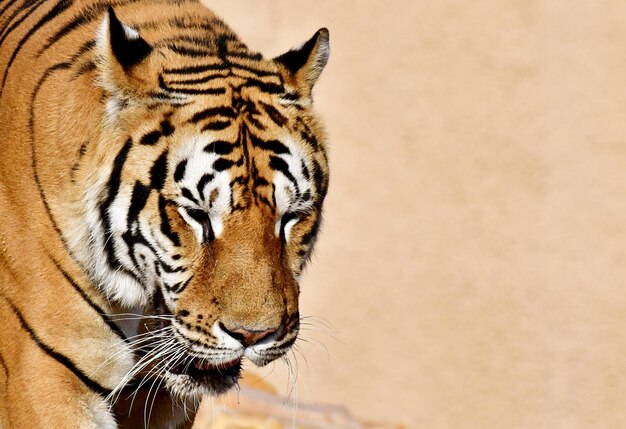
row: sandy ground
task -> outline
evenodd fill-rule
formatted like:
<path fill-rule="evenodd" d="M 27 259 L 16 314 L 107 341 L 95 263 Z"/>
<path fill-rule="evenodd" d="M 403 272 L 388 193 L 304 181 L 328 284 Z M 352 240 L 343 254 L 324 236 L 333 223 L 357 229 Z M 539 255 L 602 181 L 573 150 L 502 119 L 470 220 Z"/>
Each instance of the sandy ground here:
<path fill-rule="evenodd" d="M 309 367 L 299 355 L 298 400 L 345 404 L 358 416 L 403 422 L 414 428 L 622 428 L 626 426 L 626 7 L 625 1 L 485 0 L 477 2 L 404 0 L 341 2 L 335 0 L 207 1 L 251 46 L 271 56 L 307 39 L 319 26 L 331 29 L 331 60 L 316 90 L 317 104 L 330 130 L 332 177 L 325 225 L 314 262 L 305 276 L 302 311 L 316 317 L 314 330 L 306 330 L 300 346 Z M 278 363 L 268 379 L 287 391 L 286 369 Z M 321 320 L 329 320 L 334 329 L 323 328 Z"/>

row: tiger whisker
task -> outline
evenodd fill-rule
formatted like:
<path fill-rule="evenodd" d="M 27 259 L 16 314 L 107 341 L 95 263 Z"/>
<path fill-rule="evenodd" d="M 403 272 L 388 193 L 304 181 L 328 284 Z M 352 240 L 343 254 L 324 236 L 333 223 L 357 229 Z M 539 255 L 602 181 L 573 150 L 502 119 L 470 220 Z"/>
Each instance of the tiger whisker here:
<path fill-rule="evenodd" d="M 148 353 L 141 358 L 129 371 L 107 397 L 109 399 L 118 397 L 125 385 L 148 365 L 165 354 L 168 350 L 168 346 L 175 345 L 175 341 L 173 338 L 169 338 L 162 343 L 163 350 L 157 350 L 155 355 Z"/>
<path fill-rule="evenodd" d="M 136 338 L 130 337 L 126 339 L 131 339 L 133 340 L 128 342 L 129 348 L 124 348 L 115 352 L 101 363 L 90 375 L 92 376 L 98 372 L 102 368 L 112 361 L 122 356 L 126 356 L 133 353 L 138 350 L 142 350 L 142 348 L 146 345 L 143 343 L 147 343 L 155 337 L 154 332 L 147 332 L 149 333 L 140 334 L 133 337 L 145 337 L 143 338 Z M 140 345 L 141 343 L 142 347 L 136 347 Z M 168 328 L 163 328 L 164 330 Z"/>
<path fill-rule="evenodd" d="M 148 381 L 150 376 L 152 372 L 156 370 L 155 377 L 159 377 L 165 372 L 166 366 L 164 363 L 166 358 L 164 358 L 154 366 L 148 373 L 144 375 L 141 381 L 135 389 L 133 393 L 129 394 L 128 399 L 132 394 L 132 398 L 130 407 L 129 412 L 133 405 L 137 394 L 142 386 Z M 173 345 L 169 347 L 168 353 L 175 353 L 175 357 L 177 355 L 176 346 L 177 345 Z"/>
<path fill-rule="evenodd" d="M 175 364 L 180 358 L 180 356 L 184 356 L 184 351 L 179 350 L 178 354 L 176 354 L 163 363 L 163 367 L 156 376 L 150 388 L 146 397 L 146 402 L 144 406 L 144 424 L 146 428 L 149 426 L 150 419 L 154 402 L 158 394 L 159 389 L 164 380 L 161 376 L 168 368 L 171 362 L 172 362 L 170 367 L 173 368 Z M 146 409 L 152 389 L 156 381 L 156 380 L 160 380 L 155 391 L 151 405 L 149 410 L 147 420 L 146 417 Z M 175 359 L 176 355 L 179 357 Z"/>
<path fill-rule="evenodd" d="M 107 317 L 113 318 L 120 317 L 124 316 L 125 317 L 140 319 L 166 319 L 170 320 L 175 318 L 174 316 L 170 315 L 139 314 L 137 313 L 106 313 Z"/>

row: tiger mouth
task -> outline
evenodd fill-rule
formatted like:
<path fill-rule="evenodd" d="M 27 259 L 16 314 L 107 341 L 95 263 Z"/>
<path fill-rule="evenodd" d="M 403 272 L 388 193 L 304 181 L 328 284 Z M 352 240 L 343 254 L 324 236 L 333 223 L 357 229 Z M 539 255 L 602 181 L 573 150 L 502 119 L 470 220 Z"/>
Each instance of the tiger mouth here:
<path fill-rule="evenodd" d="M 231 381 L 234 386 L 240 377 L 242 365 L 241 357 L 239 358 L 217 364 L 212 364 L 201 358 L 194 358 L 191 362 L 183 363 L 168 369 L 168 372 L 175 375 L 185 375 L 199 383 L 203 383 L 214 384 L 217 380 L 220 384 Z"/>
<path fill-rule="evenodd" d="M 185 387 L 183 391 L 187 390 L 191 394 L 197 391 L 201 391 L 212 394 L 220 394 L 227 391 L 236 385 L 241 375 L 242 367 L 242 356 L 237 358 L 217 363 L 213 363 L 208 361 L 204 358 L 187 355 L 187 358 L 183 358 L 180 362 L 166 369 L 166 372 L 172 381 L 177 380 L 183 383 Z M 154 305 L 154 315 L 161 316 L 154 321 L 154 329 L 161 330 L 173 327 L 172 313 L 165 304 L 161 296 L 157 296 Z"/>

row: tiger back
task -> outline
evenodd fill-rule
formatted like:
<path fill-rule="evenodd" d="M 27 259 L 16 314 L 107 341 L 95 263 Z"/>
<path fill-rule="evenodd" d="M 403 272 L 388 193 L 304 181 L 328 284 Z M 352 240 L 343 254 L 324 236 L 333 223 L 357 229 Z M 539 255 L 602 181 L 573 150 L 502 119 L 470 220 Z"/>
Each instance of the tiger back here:
<path fill-rule="evenodd" d="M 134 427 L 136 419 L 150 427 L 191 427 L 179 405 L 197 404 L 203 396 L 223 393 L 237 384 L 243 358 L 260 367 L 284 355 L 296 341 L 299 327 L 298 281 L 315 243 L 328 184 L 328 169 L 323 128 L 313 110 L 312 89 L 328 60 L 328 31 L 322 28 L 305 44 L 271 60 L 249 50 L 225 24 L 196 0 L 18 0 L 0 2 L 0 324 L 0 428 L 101 428 Z M 129 392 L 151 407 L 141 405 L 134 411 L 126 400 Z"/>

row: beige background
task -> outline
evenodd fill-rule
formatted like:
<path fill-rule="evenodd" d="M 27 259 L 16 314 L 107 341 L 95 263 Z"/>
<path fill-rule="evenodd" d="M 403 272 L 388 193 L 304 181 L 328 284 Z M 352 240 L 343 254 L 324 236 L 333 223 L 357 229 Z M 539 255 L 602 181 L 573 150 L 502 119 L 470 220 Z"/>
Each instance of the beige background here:
<path fill-rule="evenodd" d="M 331 29 L 331 60 L 317 88 L 317 105 L 329 128 L 332 175 L 325 225 L 314 262 L 305 276 L 302 311 L 332 323 L 333 329 L 324 328 L 321 321 L 303 335 L 325 344 L 300 342 L 308 367 L 301 355 L 297 399 L 341 403 L 362 417 L 403 422 L 415 428 L 625 428 L 626 418 L 626 3 L 620 0 L 556 1 L 403 1 L 272 0 L 262 1 L 207 1 L 254 48 L 272 56 L 307 39 L 321 25 Z M 269 378 L 287 391 L 286 368 L 278 363 Z"/>

